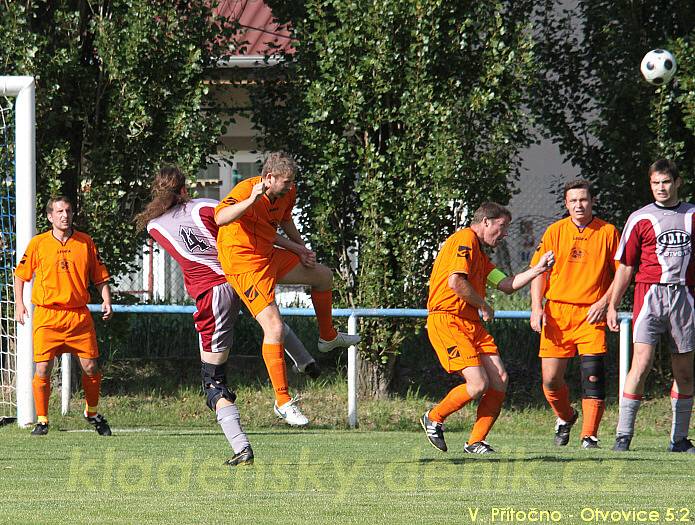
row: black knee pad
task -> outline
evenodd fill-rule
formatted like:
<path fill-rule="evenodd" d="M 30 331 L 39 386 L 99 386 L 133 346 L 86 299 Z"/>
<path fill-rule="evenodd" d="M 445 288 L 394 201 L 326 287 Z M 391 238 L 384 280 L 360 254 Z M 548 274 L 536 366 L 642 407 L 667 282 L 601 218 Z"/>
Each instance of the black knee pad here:
<path fill-rule="evenodd" d="M 236 394 L 227 387 L 226 383 L 225 364 L 217 365 L 201 362 L 201 367 L 202 383 L 203 389 L 206 395 L 206 404 L 213 412 L 216 411 L 216 405 L 219 399 L 223 398 L 233 402 L 236 400 Z"/>
<path fill-rule="evenodd" d="M 605 355 L 580 355 L 581 380 L 582 390 L 582 397 L 586 399 L 597 399 L 604 400 L 606 396 L 606 382 L 605 359 Z M 596 381 L 590 381 L 590 377 L 595 377 Z"/>

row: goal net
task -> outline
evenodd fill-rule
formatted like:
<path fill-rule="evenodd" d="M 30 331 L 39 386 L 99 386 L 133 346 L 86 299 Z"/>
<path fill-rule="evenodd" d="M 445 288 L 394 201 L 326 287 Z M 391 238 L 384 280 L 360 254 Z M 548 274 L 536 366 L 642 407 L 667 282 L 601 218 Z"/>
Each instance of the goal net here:
<path fill-rule="evenodd" d="M 31 321 L 19 326 L 14 319 L 13 273 L 19 256 L 23 254 L 31 238 L 35 233 L 35 127 L 34 78 L 24 76 L 6 77 L 0 76 L 0 242 L 2 248 L 0 275 L 2 279 L 0 289 L 0 423 L 17 420 L 20 426 L 30 425 L 35 419 L 31 382 L 33 374 L 33 363 L 31 333 Z M 24 302 L 31 308 L 28 295 Z M 30 286 L 25 292 L 30 294 Z"/>

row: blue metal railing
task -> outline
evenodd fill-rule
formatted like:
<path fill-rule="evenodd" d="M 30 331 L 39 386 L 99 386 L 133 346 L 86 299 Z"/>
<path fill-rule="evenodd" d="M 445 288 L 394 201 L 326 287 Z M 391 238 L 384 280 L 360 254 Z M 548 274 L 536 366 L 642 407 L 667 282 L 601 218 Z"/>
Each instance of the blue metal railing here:
<path fill-rule="evenodd" d="M 358 308 L 353 309 L 337 308 L 332 311 L 334 317 L 348 317 L 348 333 L 357 334 L 357 320 L 362 317 L 383 318 L 426 318 L 428 313 L 426 309 L 380 309 Z M 625 378 L 629 369 L 631 314 L 624 312 L 619 312 L 620 330 L 619 375 L 619 395 L 622 396 Z M 348 349 L 348 423 L 351 428 L 355 428 L 358 424 L 357 413 L 358 406 L 357 393 L 357 348 L 353 346 Z M 193 314 L 196 306 L 190 305 L 113 305 L 114 313 L 169 314 Z M 519 319 L 526 320 L 530 319 L 531 311 L 507 310 L 497 310 L 495 314 L 495 319 Z M 286 316 L 315 317 L 314 308 L 280 308 L 281 315 Z M 62 366 L 63 372 L 69 379 L 70 367 L 69 354 L 63 354 Z M 63 414 L 67 413 L 69 404 L 70 392 L 63 390 Z M 91 304 L 87 306 L 91 312 L 101 312 L 101 305 Z"/>

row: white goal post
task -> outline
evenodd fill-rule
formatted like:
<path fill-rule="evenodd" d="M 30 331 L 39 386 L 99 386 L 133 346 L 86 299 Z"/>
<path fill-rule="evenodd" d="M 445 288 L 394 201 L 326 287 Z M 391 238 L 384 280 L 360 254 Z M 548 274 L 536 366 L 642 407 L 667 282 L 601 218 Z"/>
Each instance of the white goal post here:
<path fill-rule="evenodd" d="M 16 257 L 22 257 L 31 239 L 36 233 L 36 188 L 35 169 L 36 165 L 35 138 L 35 87 L 34 78 L 30 76 L 0 76 L 0 96 L 14 97 L 15 147 L 14 155 L 15 163 L 15 214 L 16 234 L 15 239 Z M 28 296 L 24 300 L 30 313 L 28 322 L 23 325 L 16 324 L 16 412 L 18 425 L 24 427 L 32 424 L 36 420 L 32 389 L 32 380 L 34 372 L 31 319 L 33 315 L 33 307 Z M 26 294 L 32 293 L 30 284 L 25 287 Z"/>

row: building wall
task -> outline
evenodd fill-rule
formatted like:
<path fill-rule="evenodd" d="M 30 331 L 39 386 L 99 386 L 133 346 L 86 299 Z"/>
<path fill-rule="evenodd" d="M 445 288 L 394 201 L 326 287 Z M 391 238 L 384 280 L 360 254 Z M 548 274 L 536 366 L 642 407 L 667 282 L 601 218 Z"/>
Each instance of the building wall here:
<path fill-rule="evenodd" d="M 561 201 L 561 189 L 564 183 L 579 176 L 578 170 L 570 164 L 564 162 L 557 146 L 547 140 L 543 140 L 540 144 L 532 146 L 521 152 L 522 165 L 520 178 L 516 185 L 518 193 L 512 197 L 508 206 L 513 218 L 508 237 L 497 249 L 494 257 L 495 263 L 509 271 L 516 272 L 526 267 L 543 233 L 549 224 L 562 217 L 565 211 Z"/>

